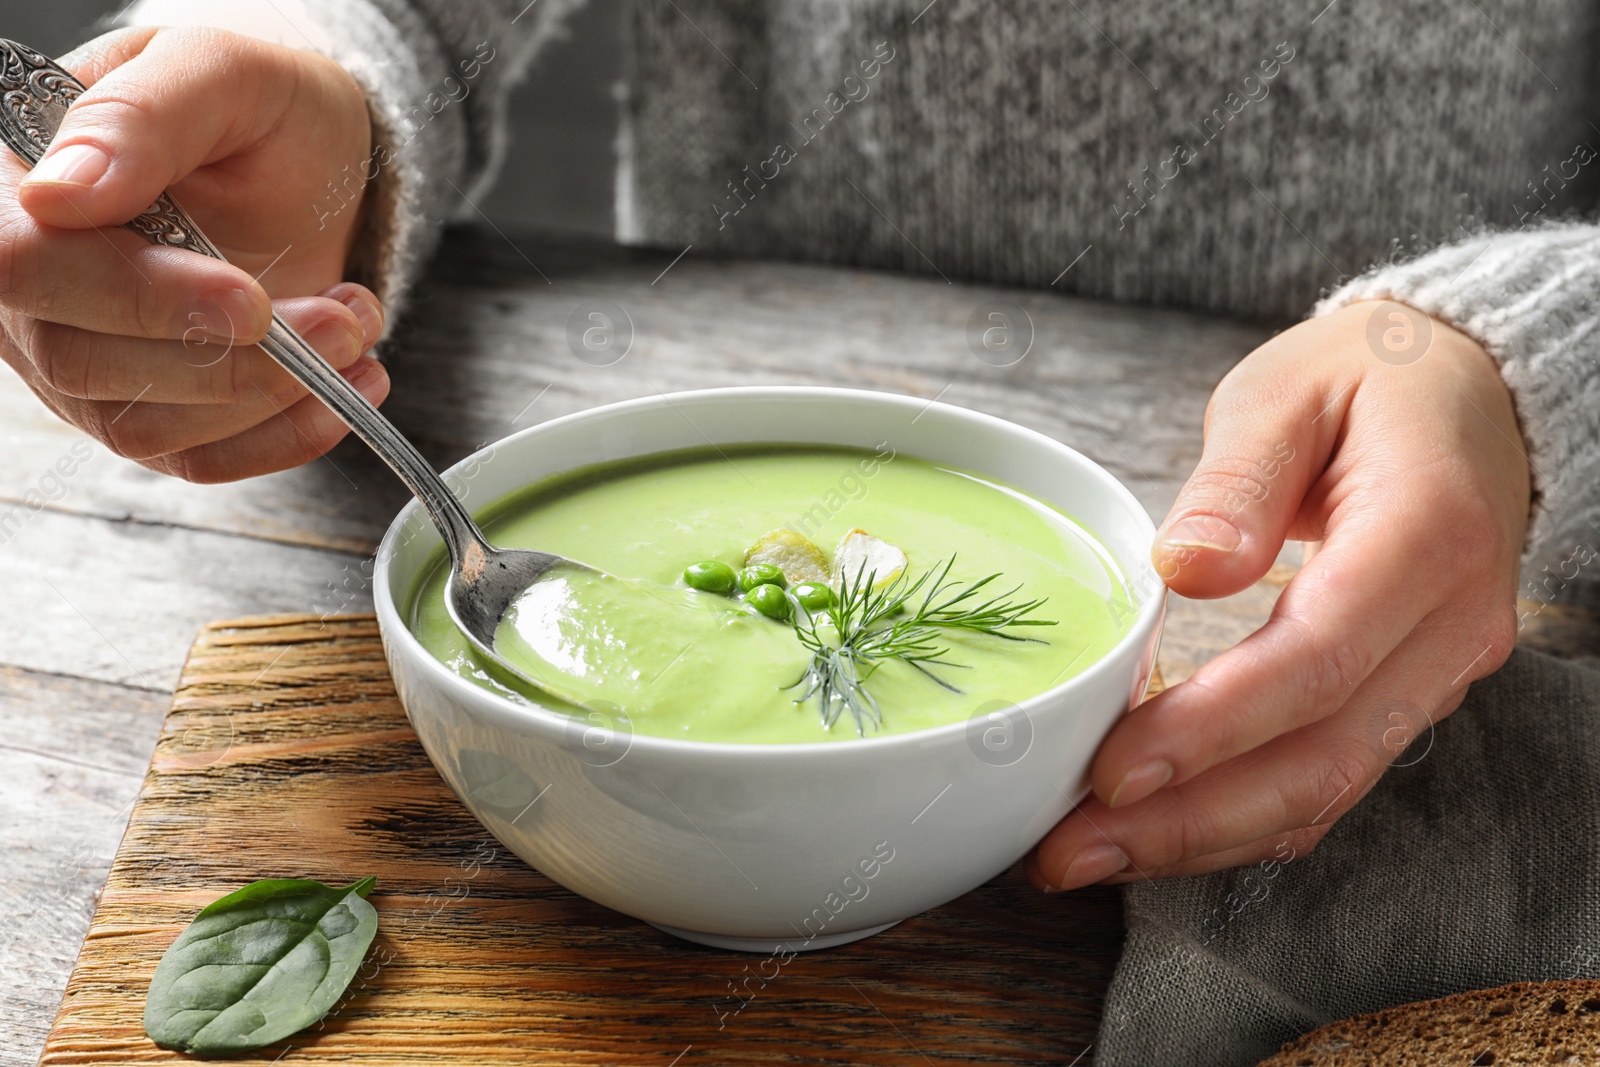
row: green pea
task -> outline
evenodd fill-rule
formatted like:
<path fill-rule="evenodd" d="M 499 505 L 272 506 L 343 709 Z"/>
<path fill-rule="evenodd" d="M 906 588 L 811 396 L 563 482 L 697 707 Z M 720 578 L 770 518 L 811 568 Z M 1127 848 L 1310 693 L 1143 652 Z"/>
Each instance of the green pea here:
<path fill-rule="evenodd" d="M 736 584 L 736 576 L 732 567 L 719 561 L 709 560 L 689 565 L 683 572 L 683 581 L 691 588 L 718 594 L 729 594 L 734 591 Z"/>
<path fill-rule="evenodd" d="M 833 590 L 827 585 L 817 582 L 804 582 L 795 586 L 792 591 L 795 598 L 806 610 L 814 612 L 825 610 L 831 606 L 834 600 Z"/>
<path fill-rule="evenodd" d="M 748 592 L 762 585 L 772 585 L 781 590 L 787 584 L 785 576 L 777 566 L 770 564 L 756 564 L 743 568 L 739 573 L 737 579 L 739 590 Z"/>
<path fill-rule="evenodd" d="M 780 621 L 789 618 L 792 609 L 788 595 L 775 584 L 760 584 L 745 592 L 741 599 L 763 615 Z"/>

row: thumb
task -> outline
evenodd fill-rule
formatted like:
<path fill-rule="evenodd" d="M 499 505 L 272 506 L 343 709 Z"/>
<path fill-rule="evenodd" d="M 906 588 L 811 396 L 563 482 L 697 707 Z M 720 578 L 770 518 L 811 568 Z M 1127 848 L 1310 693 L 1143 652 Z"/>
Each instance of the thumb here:
<path fill-rule="evenodd" d="M 271 127 L 270 103 L 283 82 L 261 68 L 269 60 L 256 41 L 205 30 L 123 31 L 100 39 L 63 61 L 90 85 L 67 112 L 48 151 L 18 186 L 21 206 L 43 224 L 66 228 L 118 225 L 143 212 L 166 189 L 203 164 L 225 157 Z"/>
<path fill-rule="evenodd" d="M 1308 390 L 1303 397 L 1284 397 L 1281 391 L 1253 390 L 1223 381 L 1212 400 L 1201 461 L 1182 489 L 1157 535 L 1151 558 L 1157 572 L 1174 592 L 1193 598 L 1221 597 L 1241 591 L 1265 575 L 1281 549 L 1307 491 L 1326 463 L 1340 419 L 1322 406 L 1321 390 Z"/>

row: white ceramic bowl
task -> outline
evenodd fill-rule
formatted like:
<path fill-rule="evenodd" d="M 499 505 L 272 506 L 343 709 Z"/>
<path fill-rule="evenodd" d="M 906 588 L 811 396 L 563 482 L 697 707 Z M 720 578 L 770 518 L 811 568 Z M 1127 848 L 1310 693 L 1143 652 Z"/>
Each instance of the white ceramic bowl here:
<path fill-rule="evenodd" d="M 1131 493 L 1099 465 L 1056 441 L 998 418 L 905 396 L 824 388 L 740 388 L 687 392 L 620 403 L 556 419 L 489 445 L 446 474 L 475 509 L 548 475 L 595 463 L 705 445 L 780 442 L 874 447 L 887 440 L 898 453 L 971 470 L 1016 486 L 1078 518 L 1110 551 L 1134 587 L 1137 616 L 1120 644 L 1082 674 L 1019 705 L 910 734 L 838 742 L 767 746 L 698 742 L 630 734 L 620 725 L 504 701 L 449 671 L 412 636 L 401 616 L 420 572 L 441 542 L 415 502 L 399 513 L 376 555 L 375 600 L 386 652 L 401 701 L 431 760 L 473 814 L 509 849 L 553 880 L 592 900 L 702 944 L 764 952 L 819 948 L 863 937 L 976 888 L 1014 863 L 1085 794 L 1088 761 L 1112 724 L 1146 689 L 1159 638 L 1165 592 L 1148 563 L 1154 525 Z"/>

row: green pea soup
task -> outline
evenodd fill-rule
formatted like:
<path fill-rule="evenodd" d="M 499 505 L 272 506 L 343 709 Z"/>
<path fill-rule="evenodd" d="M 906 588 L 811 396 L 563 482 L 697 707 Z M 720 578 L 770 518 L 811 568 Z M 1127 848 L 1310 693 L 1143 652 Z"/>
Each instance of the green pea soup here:
<path fill-rule="evenodd" d="M 848 714 L 827 727 L 814 700 L 796 700 L 811 656 L 791 623 L 753 611 L 737 598 L 686 586 L 685 567 L 718 560 L 738 572 L 758 539 L 779 530 L 813 541 L 825 557 L 850 530 L 862 530 L 904 553 L 907 581 L 951 560 L 950 579 L 968 583 L 999 572 L 992 590 L 1046 602 L 1031 615 L 1056 624 L 1015 629 L 1026 642 L 955 629 L 937 633 L 949 664 L 931 667 L 946 686 L 898 659 L 880 660 L 864 678 L 882 719 L 865 727 L 866 736 L 904 733 L 959 721 L 1030 698 L 1084 671 L 1115 646 L 1137 616 L 1127 582 L 1106 549 L 1068 515 L 1010 486 L 879 447 L 876 451 L 770 445 L 666 453 L 587 468 L 532 485 L 488 507 L 480 518 L 492 543 L 554 552 L 602 571 L 557 571 L 514 604 L 497 638 L 502 654 L 537 679 L 559 675 L 561 691 L 609 712 L 638 734 L 703 741 L 771 744 L 850 740 L 862 735 Z M 516 684 L 483 662 L 449 618 L 444 601 L 446 570 L 442 552 L 418 582 L 407 611 L 413 633 L 450 671 L 516 702 L 531 702 Z"/>

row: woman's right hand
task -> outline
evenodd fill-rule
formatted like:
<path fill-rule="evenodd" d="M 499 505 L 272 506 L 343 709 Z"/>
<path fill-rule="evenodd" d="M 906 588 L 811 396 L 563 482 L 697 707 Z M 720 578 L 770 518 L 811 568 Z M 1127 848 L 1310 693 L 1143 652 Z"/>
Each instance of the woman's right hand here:
<path fill-rule="evenodd" d="M 344 70 L 325 57 L 219 31 L 134 29 L 106 34 L 61 61 L 90 87 L 70 109 L 47 155 L 34 170 L 0 149 L 0 354 L 53 411 L 123 455 L 155 470 L 203 483 L 231 480 L 292 467 L 323 454 L 347 432 L 345 426 L 258 348 L 274 309 L 374 404 L 382 401 L 390 388 L 384 368 L 367 354 L 383 329 L 383 308 L 370 290 L 341 280 L 361 219 L 372 132 L 363 91 Z M 121 225 L 139 214 L 168 188 L 229 262 L 150 243 Z"/>

